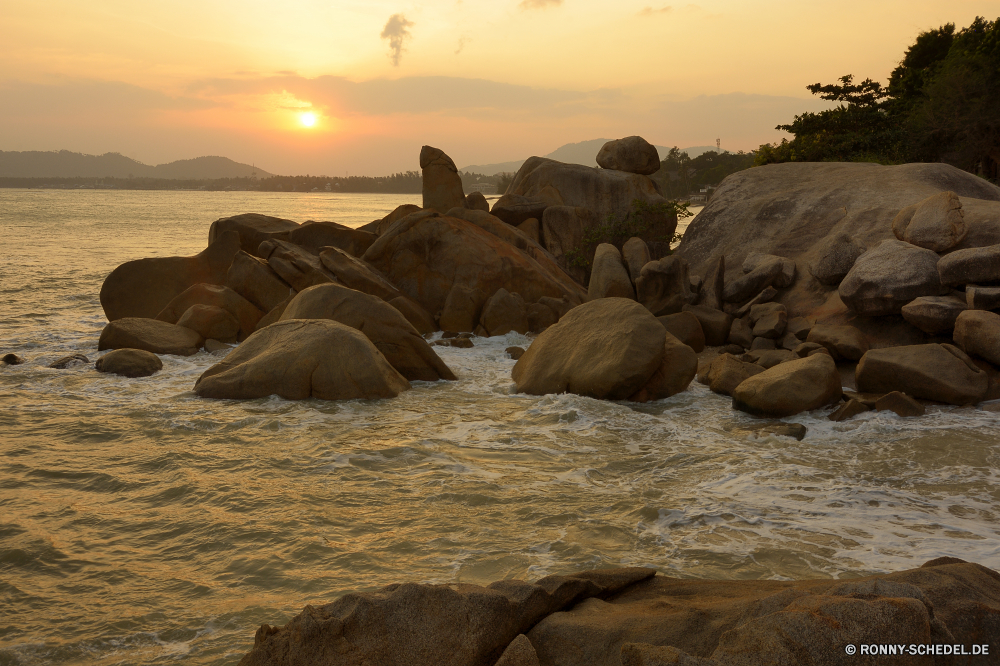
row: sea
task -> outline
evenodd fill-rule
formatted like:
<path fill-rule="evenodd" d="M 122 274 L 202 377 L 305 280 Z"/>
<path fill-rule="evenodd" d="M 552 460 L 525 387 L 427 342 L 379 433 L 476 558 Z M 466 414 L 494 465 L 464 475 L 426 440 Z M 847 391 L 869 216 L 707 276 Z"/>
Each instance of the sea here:
<path fill-rule="evenodd" d="M 118 264 L 141 257 L 194 255 L 204 248 L 213 219 L 248 212 L 361 226 L 420 196 L 311 193 L 251 193 L 0 189 L 0 352 L 26 357 L 24 365 L 0 366 L 0 664 L 237 664 L 261 624 L 282 625 L 308 604 L 322 605 L 347 592 L 373 590 L 393 582 L 484 583 L 505 578 L 529 579 L 602 567 L 646 566 L 675 577 L 722 579 L 848 578 L 915 567 L 934 557 L 952 555 L 1000 570 L 1000 414 L 975 408 L 931 407 L 922 419 L 871 412 L 842 423 L 831 423 L 822 410 L 785 419 L 808 427 L 804 440 L 748 432 L 753 420 L 698 383 L 673 398 L 642 405 L 567 395 L 528 396 L 516 393 L 506 346 L 530 346 L 532 338 L 517 334 L 475 340 L 473 349 L 434 347 L 460 379 L 454 382 L 418 383 L 395 399 L 347 402 L 201 399 L 192 390 L 198 376 L 221 358 L 203 351 L 191 357 L 163 356 L 164 370 L 149 378 L 129 379 L 97 373 L 92 363 L 60 371 L 45 366 L 74 352 L 96 361 L 98 338 L 106 322 L 98 296 L 103 280 Z"/>

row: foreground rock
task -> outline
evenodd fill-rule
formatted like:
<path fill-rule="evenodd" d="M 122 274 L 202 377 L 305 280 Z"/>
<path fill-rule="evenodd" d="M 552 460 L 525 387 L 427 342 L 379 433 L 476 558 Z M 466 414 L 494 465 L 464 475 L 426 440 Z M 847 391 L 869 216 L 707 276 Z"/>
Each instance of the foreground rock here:
<path fill-rule="evenodd" d="M 597 398 L 616 400 L 627 399 L 638 393 L 657 375 L 655 383 L 657 387 L 675 388 L 690 371 L 689 383 L 695 374 L 686 364 L 665 372 L 661 367 L 667 354 L 666 341 L 668 335 L 659 321 L 635 301 L 619 298 L 603 298 L 576 307 L 536 338 L 514 367 L 512 377 L 520 392 L 538 395 L 568 392 Z M 664 379 L 664 372 L 668 375 L 675 374 L 679 379 L 674 385 Z M 654 398 L 648 392 L 641 397 L 648 399 L 658 399 L 664 395 Z"/>
<path fill-rule="evenodd" d="M 781 363 L 747 379 L 737 386 L 733 393 L 733 407 L 759 417 L 780 418 L 830 405 L 840 400 L 842 393 L 841 380 L 834 361 L 828 355 L 819 354 Z"/>
<path fill-rule="evenodd" d="M 203 373 L 195 385 L 195 392 L 201 397 L 227 399 L 254 399 L 273 395 L 292 400 L 312 398 L 335 400 L 390 398 L 410 388 L 409 382 L 391 366 L 365 335 L 355 329 L 330 320 L 293 320 L 279 321 L 256 332 L 220 362 Z"/>
<path fill-rule="evenodd" d="M 240 239 L 235 231 L 228 231 L 218 235 L 206 250 L 193 257 L 170 257 L 139 259 L 122 264 L 112 271 L 105 280 L 100 291 L 100 300 L 106 316 L 110 322 L 127 317 L 155 318 L 173 298 L 195 284 L 204 283 L 220 285 L 225 283 L 228 270 L 236 254 L 240 249 Z"/>
<path fill-rule="evenodd" d="M 839 294 L 845 305 L 858 314 L 872 316 L 899 314 L 902 307 L 918 297 L 943 295 L 948 290 L 942 286 L 937 266 L 940 257 L 934 252 L 899 240 L 887 240 L 862 255 L 839 286 Z"/>
<path fill-rule="evenodd" d="M 596 158 L 597 164 L 603 168 L 645 175 L 651 175 L 660 169 L 660 159 L 656 148 L 640 136 L 632 136 L 621 139 L 609 141 L 602 146 Z"/>
<path fill-rule="evenodd" d="M 197 353 L 204 341 L 202 336 L 190 329 L 155 319 L 141 318 L 123 318 L 111 322 L 103 329 L 99 339 L 98 349 L 102 351 L 110 349 L 137 349 L 159 354 L 190 356 Z"/>
<path fill-rule="evenodd" d="M 130 378 L 137 378 L 150 376 L 162 369 L 162 361 L 154 354 L 148 351 L 137 349 L 116 349 L 98 359 L 95 364 L 95 368 L 99 372 L 119 375 Z"/>
<path fill-rule="evenodd" d="M 395 370 L 408 380 L 435 381 L 439 379 L 455 380 L 455 375 L 400 312 L 377 297 L 339 285 L 325 284 L 308 288 L 295 296 L 284 310 L 280 320 L 305 320 L 326 319 L 338 322 L 361 332 L 367 337 Z"/>
<path fill-rule="evenodd" d="M 967 355 L 956 347 L 946 344 L 925 344 L 870 350 L 861 359 L 856 370 L 857 387 L 860 392 L 884 394 L 899 391 L 915 398 L 957 405 L 975 404 L 983 400 L 988 388 L 989 380 L 987 373 L 977 367 Z"/>

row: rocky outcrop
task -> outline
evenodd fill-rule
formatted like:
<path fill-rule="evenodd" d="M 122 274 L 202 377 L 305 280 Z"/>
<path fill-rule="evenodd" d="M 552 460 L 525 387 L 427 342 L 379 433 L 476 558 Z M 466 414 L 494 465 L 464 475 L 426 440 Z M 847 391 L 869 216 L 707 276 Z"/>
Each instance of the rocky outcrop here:
<path fill-rule="evenodd" d="M 966 310 L 957 316 L 954 328 L 954 338 L 956 345 L 966 353 L 983 359 L 994 365 L 1000 365 L 1000 315 L 992 312 L 977 310 Z"/>
<path fill-rule="evenodd" d="M 260 311 L 266 314 L 281 302 L 286 300 L 294 291 L 273 269 L 269 267 L 266 261 L 241 250 L 235 255 L 226 275 L 225 284 L 235 292 L 257 307 Z"/>
<path fill-rule="evenodd" d="M 163 365 L 161 360 L 153 352 L 137 349 L 116 349 L 104 355 L 96 361 L 95 367 L 98 372 L 114 374 L 130 378 L 137 378 L 150 376 L 162 369 Z"/>
<path fill-rule="evenodd" d="M 926 344 L 869 350 L 861 359 L 856 370 L 856 379 L 858 390 L 863 393 L 885 393 L 899 391 L 916 398 L 957 405 L 975 404 L 983 399 L 988 388 L 989 380 L 986 372 L 977 367 L 966 354 L 956 347 L 946 344 Z"/>
<path fill-rule="evenodd" d="M 527 307 L 522 297 L 518 294 L 509 292 L 501 288 L 488 299 L 484 304 L 480 321 L 490 336 L 504 335 L 512 331 L 523 334 L 527 333 L 529 329 Z"/>
<path fill-rule="evenodd" d="M 240 341 L 246 338 L 255 330 L 258 323 L 265 313 L 260 310 L 252 303 L 224 285 L 198 284 L 192 286 L 172 299 L 155 318 L 170 323 L 178 323 L 183 315 L 195 305 L 210 306 L 222 309 L 232 317 L 236 324 L 236 331 L 230 335 Z M 224 339 L 214 335 L 201 334 L 206 338 Z M 249 262 L 258 261 L 244 254 Z M 208 312 L 202 312 L 203 317 Z M 215 319 L 220 319 L 216 314 Z"/>
<path fill-rule="evenodd" d="M 695 295 L 691 292 L 689 272 L 687 262 L 675 256 L 669 256 L 644 264 L 635 283 L 637 300 L 656 316 L 661 316 L 678 312 L 695 300 Z"/>
<path fill-rule="evenodd" d="M 627 172 L 644 175 L 651 175 L 660 169 L 660 160 L 657 149 L 640 136 L 630 136 L 625 138 L 609 141 L 603 145 L 596 157 L 597 164 L 602 168 Z"/>
<path fill-rule="evenodd" d="M 423 208 L 435 210 L 442 214 L 455 207 L 464 207 L 465 199 L 461 179 L 458 174 L 456 165 L 451 158 L 439 149 L 428 146 L 423 146 L 420 153 L 420 164 L 422 171 Z"/>
<path fill-rule="evenodd" d="M 234 231 L 219 234 L 206 250 L 193 257 L 171 257 L 149 258 L 130 261 L 117 267 L 105 279 L 100 292 L 100 301 L 109 322 L 126 317 L 153 318 L 176 296 L 193 285 L 201 283 L 224 284 L 230 265 L 239 249 L 240 238 Z"/>
<path fill-rule="evenodd" d="M 780 418 L 838 403 L 842 395 L 841 379 L 834 362 L 828 355 L 820 354 L 781 363 L 747 379 L 736 387 L 733 393 L 733 407 L 759 417 Z"/>
<path fill-rule="evenodd" d="M 231 352 L 224 360 L 205 371 L 198 380 L 194 390 L 200 397 L 224 399 L 255 399 L 273 395 L 292 400 L 312 398 L 337 400 L 391 398 L 410 388 L 409 382 L 394 369 L 364 334 L 348 326 L 327 319 L 293 320 L 280 321 L 257 331 Z"/>
<path fill-rule="evenodd" d="M 255 213 L 249 213 L 218 219 L 210 227 L 208 241 L 209 245 L 215 243 L 227 232 L 235 232 L 238 236 L 240 249 L 248 254 L 256 256 L 258 248 L 264 241 L 273 239 L 288 240 L 289 234 L 292 230 L 297 229 L 300 225 L 294 221 Z"/>
<path fill-rule="evenodd" d="M 588 300 L 610 297 L 616 297 L 634 299 L 635 295 L 629 275 L 625 267 L 619 250 L 613 245 L 604 243 L 599 245 L 595 254 L 588 290 Z"/>
<path fill-rule="evenodd" d="M 845 305 L 858 314 L 872 316 L 899 314 L 903 306 L 920 296 L 937 296 L 946 293 L 947 289 L 942 286 L 937 267 L 939 257 L 935 252 L 898 240 L 886 240 L 860 256 L 839 287 L 839 294 Z"/>
<path fill-rule="evenodd" d="M 308 288 L 296 295 L 284 310 L 279 321 L 328 319 L 358 330 L 365 335 L 396 371 L 408 380 L 435 381 L 439 379 L 456 380 L 454 374 L 399 311 L 379 298 L 340 285 L 326 284 Z"/>
<path fill-rule="evenodd" d="M 191 356 L 198 352 L 204 340 L 198 333 L 188 328 L 150 318 L 122 318 L 111 322 L 103 328 L 98 345 L 98 350 L 119 349 L 134 349 L 143 350 L 157 354 L 168 354 L 184 356 Z"/>
<path fill-rule="evenodd" d="M 617 400 L 626 399 L 639 392 L 659 369 L 664 359 L 666 332 L 657 319 L 635 301 L 621 298 L 602 298 L 576 307 L 536 338 L 512 371 L 512 377 L 519 392 L 540 395 L 568 392 L 595 398 Z"/>
<path fill-rule="evenodd" d="M 990 246 L 957 250 L 942 257 L 936 266 L 938 270 L 942 284 L 950 286 L 988 282 L 994 282 L 1000 279 L 1000 244 Z"/>
<path fill-rule="evenodd" d="M 954 192 L 946 191 L 931 196 L 920 202 L 902 209 L 893 220 L 892 230 L 897 239 L 937 252 L 944 252 L 954 247 L 966 237 L 967 231 L 960 199 Z"/>
<path fill-rule="evenodd" d="M 901 314 L 906 321 L 920 330 L 932 335 L 950 335 L 958 315 L 969 308 L 965 300 L 953 295 L 946 296 L 931 296 L 917 298 L 902 307 Z"/>

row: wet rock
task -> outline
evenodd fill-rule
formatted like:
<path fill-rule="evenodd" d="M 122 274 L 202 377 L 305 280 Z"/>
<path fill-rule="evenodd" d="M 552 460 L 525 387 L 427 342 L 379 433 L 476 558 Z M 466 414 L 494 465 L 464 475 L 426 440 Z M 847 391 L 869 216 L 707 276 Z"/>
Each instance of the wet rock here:
<path fill-rule="evenodd" d="M 937 266 L 942 284 L 949 285 L 957 285 L 987 282 L 994 282 L 1000 279 L 1000 245 L 993 245 L 985 247 L 970 248 L 957 250 L 942 257 Z"/>
<path fill-rule="evenodd" d="M 227 339 L 233 337 L 242 341 L 255 330 L 264 313 L 252 303 L 228 287 L 222 285 L 198 284 L 190 287 L 172 299 L 156 317 L 156 319 L 188 327 L 199 332 L 205 338 Z M 236 332 L 227 331 L 231 325 L 225 317 L 216 313 L 213 318 L 224 328 L 215 332 L 206 316 L 211 311 L 201 311 L 194 325 L 181 324 L 180 320 L 195 305 L 213 307 L 223 310 L 236 324 Z M 257 260 L 248 257 L 252 262 Z"/>
<path fill-rule="evenodd" d="M 463 190 L 462 183 L 455 164 L 451 158 L 439 149 L 429 146 L 422 146 L 419 160 L 422 171 L 423 208 L 435 210 L 443 214 L 454 207 L 464 207 L 466 199 Z"/>
<path fill-rule="evenodd" d="M 848 420 L 862 413 L 870 411 L 869 407 L 858 400 L 850 399 L 840 406 L 827 417 L 830 421 L 839 422 Z"/>
<path fill-rule="evenodd" d="M 195 304 L 188 308 L 181 316 L 177 322 L 178 326 L 190 329 L 198 334 L 203 339 L 209 338 L 229 342 L 235 342 L 240 329 L 240 324 L 230 313 L 220 307 L 209 305 Z"/>
<path fill-rule="evenodd" d="M 807 429 L 804 425 L 796 423 L 789 423 L 773 422 L 771 423 L 745 424 L 734 427 L 734 431 L 748 433 L 760 436 L 781 436 L 790 437 L 795 439 L 801 441 L 807 433 Z"/>
<path fill-rule="evenodd" d="M 842 300 L 852 311 L 864 316 L 879 316 L 900 313 L 902 307 L 918 297 L 943 295 L 947 290 L 942 286 L 937 267 L 939 257 L 934 251 L 897 240 L 886 240 L 869 250 L 858 259 L 849 273 L 840 284 L 839 293 Z"/>
<path fill-rule="evenodd" d="M 87 356 L 80 354 L 74 354 L 62 357 L 48 365 L 47 368 L 58 369 L 66 369 L 80 365 L 89 364 L 90 362 Z"/>
<path fill-rule="evenodd" d="M 644 175 L 651 175 L 660 169 L 660 159 L 656 148 L 640 136 L 631 136 L 621 139 L 609 141 L 602 146 L 596 158 L 598 165 L 603 168 Z"/>
<path fill-rule="evenodd" d="M 515 346 L 510 347 L 506 347 L 505 351 L 510 358 L 516 361 L 521 358 L 525 352 L 523 348 Z"/>
<path fill-rule="evenodd" d="M 409 382 L 396 371 L 362 332 L 328 319 L 290 320 L 281 321 L 257 331 L 229 354 L 226 358 L 203 373 L 195 385 L 195 391 L 200 397 L 226 399 L 255 399 L 273 395 L 292 400 L 312 398 L 337 400 L 391 398 L 410 388 Z"/>
<path fill-rule="evenodd" d="M 663 316 L 657 318 L 667 331 L 678 339 L 684 344 L 690 347 L 697 353 L 701 353 L 705 347 L 705 335 L 698 319 L 692 312 L 682 312 Z"/>
<path fill-rule="evenodd" d="M 645 241 L 637 237 L 633 237 L 624 243 L 622 250 L 622 257 L 633 285 L 640 275 L 641 269 L 652 260 L 649 249 Z"/>
<path fill-rule="evenodd" d="M 819 325 L 812 327 L 807 337 L 807 341 L 819 344 L 826 348 L 831 354 L 835 360 L 859 360 L 869 349 L 868 343 L 861 331 L 851 325 Z"/>
<path fill-rule="evenodd" d="M 474 343 L 470 338 L 458 337 L 450 340 L 450 346 L 457 348 L 474 348 Z"/>
<path fill-rule="evenodd" d="M 690 290 L 690 280 L 687 263 L 675 256 L 671 255 L 648 263 L 642 267 L 636 282 L 637 300 L 656 316 L 661 316 L 678 312 L 695 299 Z"/>
<path fill-rule="evenodd" d="M 9 353 L 5 355 L 0 360 L 4 365 L 18 365 L 23 364 L 27 361 L 24 358 L 14 353 Z"/>
<path fill-rule="evenodd" d="M 648 402 L 667 398 L 683 391 L 687 388 L 696 375 L 698 364 L 697 356 L 693 349 L 682 342 L 668 332 L 665 334 L 664 355 L 659 367 L 641 389 L 628 399 L 635 402 Z"/>
<path fill-rule="evenodd" d="M 1000 315 L 992 312 L 977 310 L 967 310 L 957 316 L 954 331 L 954 339 L 957 346 L 968 354 L 977 356 L 995 365 L 1000 365 Z"/>
<path fill-rule="evenodd" d="M 1000 287 L 985 287 L 974 285 L 966 285 L 966 304 L 968 309 L 983 310 L 994 310 L 1000 308 Z"/>
<path fill-rule="evenodd" d="M 777 346 L 775 340 L 769 338 L 755 337 L 750 346 L 750 350 L 753 351 L 776 350 Z"/>
<path fill-rule="evenodd" d="M 780 418 L 823 407 L 838 402 L 842 394 L 840 376 L 832 359 L 823 354 L 781 363 L 759 374 L 747 379 L 736 388 L 733 394 L 733 407 L 756 416 Z"/>
<path fill-rule="evenodd" d="M 288 298 L 295 291 L 265 261 L 244 251 L 241 251 L 235 255 L 226 275 L 225 284 L 264 313 L 270 312 L 280 303 Z"/>
<path fill-rule="evenodd" d="M 684 305 L 681 311 L 691 313 L 698 319 L 705 336 L 705 345 L 710 346 L 721 346 L 727 343 L 733 320 L 732 316 L 724 312 L 700 305 Z"/>
<path fill-rule="evenodd" d="M 902 209 L 893 220 L 892 229 L 895 236 L 899 239 L 936 252 L 943 252 L 952 248 L 965 238 L 968 230 L 964 220 L 961 201 L 954 192 L 946 191 L 931 196 L 918 203 Z"/>
<path fill-rule="evenodd" d="M 621 254 L 614 245 L 603 243 L 597 247 L 594 259 L 588 290 L 588 300 L 612 297 L 635 299 L 635 294 L 628 273 L 622 261 Z"/>
<path fill-rule="evenodd" d="M 747 317 L 735 319 L 731 322 L 730 334 L 727 338 L 728 343 L 737 345 L 744 349 L 750 348 L 753 342 L 753 333 Z"/>
<path fill-rule="evenodd" d="M 957 405 L 974 404 L 982 400 L 988 388 L 988 376 L 972 362 L 966 354 L 956 347 L 946 344 L 926 344 L 869 350 L 861 359 L 856 370 L 857 387 L 860 392 L 885 394 L 894 391 L 900 391 L 915 398 Z"/>
<path fill-rule="evenodd" d="M 747 379 L 764 371 L 763 367 L 757 364 L 744 362 L 729 354 L 721 354 L 712 360 L 705 378 L 705 382 L 713 392 L 730 396 L 739 384 Z"/>
<path fill-rule="evenodd" d="M 488 201 L 482 193 L 477 191 L 473 191 L 465 197 L 464 207 L 473 210 L 480 210 L 489 212 L 490 208 Z"/>
<path fill-rule="evenodd" d="M 96 361 L 95 367 L 98 372 L 114 374 L 130 378 L 136 378 L 150 376 L 162 369 L 162 362 L 155 354 L 148 351 L 137 349 L 117 349 L 106 354 Z"/>
<path fill-rule="evenodd" d="M 884 393 L 860 393 L 856 391 L 846 390 L 844 392 L 844 398 L 849 401 L 852 400 L 859 402 L 865 406 L 870 410 L 874 409 L 876 403 L 879 398 L 883 397 Z"/>
<path fill-rule="evenodd" d="M 892 411 L 902 417 L 912 417 L 925 415 L 926 411 L 925 407 L 915 400 L 903 393 L 897 391 L 893 391 L 879 398 L 875 403 L 875 409 L 878 411 Z"/>
<path fill-rule="evenodd" d="M 906 321 L 917 328 L 931 335 L 949 334 L 954 328 L 956 320 L 960 313 L 968 309 L 966 302 L 955 296 L 928 296 L 915 299 L 901 308 L 901 314 Z"/>
<path fill-rule="evenodd" d="M 158 320 L 146 318 L 123 318 L 110 322 L 103 330 L 99 339 L 98 351 L 113 349 L 137 349 L 159 354 L 168 354 L 186 356 L 194 355 L 202 346 L 204 339 L 196 332 L 190 329 Z"/>
<path fill-rule="evenodd" d="M 527 333 L 529 329 L 527 307 L 520 295 L 501 288 L 488 299 L 484 305 L 480 321 L 491 337 L 503 335 L 512 331 L 523 334 Z"/>
<path fill-rule="evenodd" d="M 529 218 L 516 227 L 520 231 L 535 243 L 541 243 L 541 229 L 539 220 L 535 218 Z"/>
<path fill-rule="evenodd" d="M 741 266 L 744 274 L 748 274 L 760 268 L 773 263 L 778 263 L 780 266 L 780 270 L 773 282 L 773 286 L 779 288 L 787 288 L 793 284 L 796 276 L 796 265 L 793 260 L 773 255 L 761 253 L 749 253 Z"/>
<path fill-rule="evenodd" d="M 439 379 L 455 380 L 454 374 L 399 311 L 377 297 L 350 289 L 341 285 L 328 284 L 315 286 L 300 292 L 288 305 L 281 317 L 281 321 L 296 320 L 331 320 L 357 330 L 364 334 L 392 367 L 407 380 L 435 381 Z"/>
<path fill-rule="evenodd" d="M 858 258 L 864 253 L 864 248 L 854 242 L 847 233 L 838 233 L 827 237 L 817 250 L 817 257 L 815 261 L 810 267 L 810 272 L 821 284 L 829 286 L 837 286 L 849 272 Z"/>

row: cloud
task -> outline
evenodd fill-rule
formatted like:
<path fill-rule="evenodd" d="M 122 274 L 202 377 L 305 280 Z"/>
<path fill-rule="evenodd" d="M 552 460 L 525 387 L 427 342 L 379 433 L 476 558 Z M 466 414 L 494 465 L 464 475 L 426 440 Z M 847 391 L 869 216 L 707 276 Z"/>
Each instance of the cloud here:
<path fill-rule="evenodd" d="M 465 36 L 461 36 L 458 41 L 456 46 L 455 55 L 460 54 L 463 50 L 465 46 L 469 41 L 468 37 Z"/>
<path fill-rule="evenodd" d="M 563 0 L 523 0 L 519 5 L 520 9 L 524 10 L 533 9 L 539 9 L 551 6 L 558 6 L 562 4 Z"/>
<path fill-rule="evenodd" d="M 647 6 L 638 12 L 638 15 L 646 17 L 651 16 L 660 15 L 668 13 L 673 10 L 672 6 L 666 6 L 659 8 L 655 9 L 649 6 Z"/>
<path fill-rule="evenodd" d="M 381 34 L 381 39 L 389 39 L 390 56 L 393 66 L 399 67 L 402 53 L 404 49 L 404 41 L 412 36 L 408 29 L 414 25 L 411 21 L 407 20 L 402 14 L 394 14 L 387 21 Z"/>

